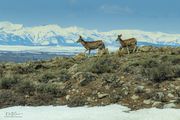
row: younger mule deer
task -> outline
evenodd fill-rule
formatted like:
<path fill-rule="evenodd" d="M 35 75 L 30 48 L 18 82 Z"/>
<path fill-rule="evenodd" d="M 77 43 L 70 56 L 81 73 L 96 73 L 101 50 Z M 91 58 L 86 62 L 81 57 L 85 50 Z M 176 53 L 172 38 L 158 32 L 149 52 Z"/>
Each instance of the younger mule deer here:
<path fill-rule="evenodd" d="M 133 38 L 128 39 L 122 40 L 121 36 L 122 38 L 122 34 L 120 35 L 118 35 L 118 37 L 116 41 L 119 41 L 121 45 L 122 49 L 125 48 L 127 49 L 129 55 L 129 47 L 134 49 L 133 50 L 134 53 L 137 48 L 137 40 L 134 38 Z"/>
<path fill-rule="evenodd" d="M 105 45 L 102 40 L 92 41 L 87 41 L 83 40 L 82 36 L 79 36 L 79 40 L 78 38 L 77 43 L 81 43 L 86 49 L 85 52 L 85 54 L 87 50 L 88 51 L 89 49 L 89 53 L 90 55 L 90 51 L 95 49 L 99 49 L 100 50 L 105 49 Z"/>

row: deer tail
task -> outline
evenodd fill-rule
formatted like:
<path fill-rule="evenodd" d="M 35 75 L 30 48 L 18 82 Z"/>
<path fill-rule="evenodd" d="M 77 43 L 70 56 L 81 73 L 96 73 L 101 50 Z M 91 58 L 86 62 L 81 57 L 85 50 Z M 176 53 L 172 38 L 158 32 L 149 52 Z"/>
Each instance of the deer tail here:
<path fill-rule="evenodd" d="M 137 45 L 137 41 L 135 41 L 135 45 Z"/>
<path fill-rule="evenodd" d="M 105 49 L 105 45 L 106 44 L 102 43 L 102 49 Z"/>
<path fill-rule="evenodd" d="M 102 41 L 102 43 L 99 48 L 100 50 L 105 49 L 105 45 Z"/>

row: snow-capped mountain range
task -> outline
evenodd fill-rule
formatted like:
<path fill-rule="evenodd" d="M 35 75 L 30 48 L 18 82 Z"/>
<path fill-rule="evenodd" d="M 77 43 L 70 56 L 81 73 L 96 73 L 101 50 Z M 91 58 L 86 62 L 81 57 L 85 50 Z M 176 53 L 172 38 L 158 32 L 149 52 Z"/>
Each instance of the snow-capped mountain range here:
<path fill-rule="evenodd" d="M 96 30 L 90 30 L 82 28 L 76 27 L 71 27 L 63 28 L 57 25 L 50 25 L 31 27 L 24 27 L 23 25 L 19 24 L 14 24 L 10 22 L 0 22 L 0 45 L 16 45 L 37 46 L 54 46 L 52 45 L 59 46 L 78 46 L 81 44 L 77 44 L 76 41 L 77 40 L 79 35 L 83 36 L 85 40 L 96 40 L 100 39 L 104 40 L 105 44 L 109 46 L 119 46 L 119 43 L 115 41 L 117 39 L 117 35 L 122 34 L 123 34 L 123 39 L 134 37 L 138 40 L 138 44 L 141 45 L 148 45 L 146 44 L 155 45 L 165 45 L 180 46 L 180 34 L 170 34 L 158 32 L 148 32 L 137 30 L 114 30 L 106 32 L 100 32 Z"/>

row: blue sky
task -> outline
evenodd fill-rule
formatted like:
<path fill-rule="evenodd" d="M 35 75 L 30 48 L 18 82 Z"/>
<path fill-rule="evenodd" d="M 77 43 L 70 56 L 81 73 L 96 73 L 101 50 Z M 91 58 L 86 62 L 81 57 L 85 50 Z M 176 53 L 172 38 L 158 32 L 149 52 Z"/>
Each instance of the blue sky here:
<path fill-rule="evenodd" d="M 77 26 L 89 29 L 96 29 L 100 31 L 107 31 L 115 29 L 138 29 L 148 31 L 158 31 L 172 33 L 180 33 L 180 0 L 0 0 L 0 21 L 10 21 L 10 22 L 23 24 L 26 26 L 31 26 L 51 24 L 57 24 L 63 27 L 73 26 Z"/>

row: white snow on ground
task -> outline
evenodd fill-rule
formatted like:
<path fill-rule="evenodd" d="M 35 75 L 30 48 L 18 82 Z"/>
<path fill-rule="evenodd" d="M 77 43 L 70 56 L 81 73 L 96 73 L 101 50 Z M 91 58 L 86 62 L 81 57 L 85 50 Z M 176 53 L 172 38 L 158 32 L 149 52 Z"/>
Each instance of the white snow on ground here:
<path fill-rule="evenodd" d="M 108 105 L 110 106 L 98 107 L 80 107 L 70 108 L 66 106 L 59 106 L 55 107 L 51 106 L 31 107 L 22 107 L 20 106 L 1 109 L 0 110 L 0 120 L 180 120 L 180 109 L 159 109 L 155 108 L 147 109 L 143 109 L 135 111 L 129 111 L 130 109 L 126 107 L 119 105 Z"/>

